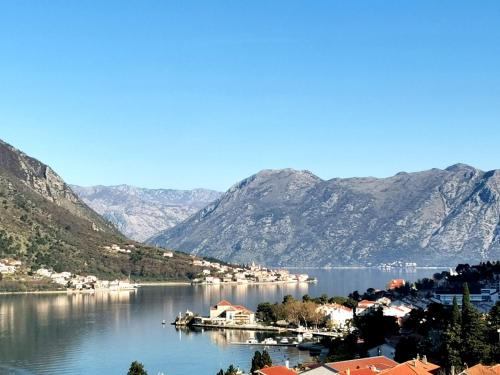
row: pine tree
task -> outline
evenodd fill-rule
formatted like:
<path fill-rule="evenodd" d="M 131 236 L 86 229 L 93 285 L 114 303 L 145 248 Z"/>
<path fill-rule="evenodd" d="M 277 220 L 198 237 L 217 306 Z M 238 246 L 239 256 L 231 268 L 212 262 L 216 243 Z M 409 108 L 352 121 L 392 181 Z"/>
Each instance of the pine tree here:
<path fill-rule="evenodd" d="M 262 368 L 266 366 L 272 366 L 272 360 L 267 350 L 263 350 L 262 355 L 262 364 L 263 364 Z"/>
<path fill-rule="evenodd" d="M 147 371 L 144 369 L 144 365 L 141 363 L 137 361 L 133 361 L 135 362 L 132 362 L 128 372 L 127 375 L 147 375 Z"/>
<path fill-rule="evenodd" d="M 487 345 L 486 336 L 486 329 L 485 322 L 479 312 L 475 309 L 470 300 L 470 294 L 468 286 L 466 282 L 464 285 L 462 305 L 461 328 L 461 358 L 463 363 L 470 367 L 480 362 L 488 359 L 489 355 L 489 345 Z"/>
<path fill-rule="evenodd" d="M 263 367 L 262 353 L 261 355 L 260 351 L 256 351 L 252 359 L 251 364 L 251 373 L 253 373 L 258 370 L 259 370 Z"/>
<path fill-rule="evenodd" d="M 231 364 L 228 368 L 225 373 L 225 375 L 237 375 L 237 371 L 238 372 L 236 368 Z"/>
<path fill-rule="evenodd" d="M 495 305 L 491 310 L 489 314 L 489 319 L 490 335 L 489 333 L 490 341 L 489 339 L 491 350 L 491 361 L 494 363 L 500 363 L 500 334 L 498 331 L 500 328 L 500 300 Z"/>
<path fill-rule="evenodd" d="M 462 367 L 461 354 L 461 337 L 460 312 L 456 298 L 454 296 L 451 315 L 451 319 L 449 324 L 444 334 L 444 349 L 445 355 L 444 355 L 446 366 L 449 370 L 453 365 L 456 369 L 460 369 Z"/>

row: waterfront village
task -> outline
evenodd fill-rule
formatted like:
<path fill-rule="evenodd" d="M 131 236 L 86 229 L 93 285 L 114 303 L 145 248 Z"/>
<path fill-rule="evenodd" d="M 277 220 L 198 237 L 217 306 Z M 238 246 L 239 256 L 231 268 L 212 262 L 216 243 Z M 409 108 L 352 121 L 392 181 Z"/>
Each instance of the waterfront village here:
<path fill-rule="evenodd" d="M 217 262 L 211 262 L 206 260 L 194 259 L 192 264 L 203 268 L 201 275 L 193 280 L 193 284 L 215 285 L 222 284 L 249 284 L 272 283 L 285 283 L 308 282 L 314 282 L 317 280 L 306 274 L 292 274 L 286 269 L 275 270 L 263 267 L 254 263 L 247 267 L 224 265 Z"/>
<path fill-rule="evenodd" d="M 437 273 L 433 277 L 410 283 L 402 279 L 390 280 L 385 290 L 368 289 L 364 294 L 355 291 L 347 297 L 329 297 L 325 295 L 314 298 L 305 294 L 300 301 L 286 295 L 281 303 L 261 302 L 255 311 L 223 299 L 209 308 L 208 315 L 202 316 L 190 311 L 179 315 L 173 323 L 179 329 L 214 329 L 247 330 L 252 332 L 246 341 L 229 344 L 254 346 L 257 350 L 253 359 L 250 373 L 264 375 L 290 375 L 300 373 L 311 375 L 338 373 L 345 375 L 431 375 L 445 374 L 478 375 L 500 375 L 500 298 L 500 262 L 488 263 L 475 266 L 459 265 L 456 269 Z M 300 350 L 307 350 L 318 359 L 310 363 L 300 363 L 292 368 L 288 361 L 273 366 L 267 349 L 274 346 L 296 347 Z M 226 371 L 221 370 L 217 375 L 245 374 L 232 366 Z"/>
<path fill-rule="evenodd" d="M 224 264 L 199 258 L 191 255 L 191 262 L 199 271 L 190 282 L 195 285 L 254 284 L 283 283 L 316 282 L 315 278 L 311 278 L 306 274 L 293 274 L 285 269 L 276 270 L 256 265 L 245 266 Z M 46 281 L 56 289 L 67 288 L 67 292 L 121 291 L 137 289 L 141 284 L 128 280 L 102 280 L 93 275 L 83 275 L 73 274 L 67 271 L 58 272 L 46 267 L 42 267 L 28 272 L 36 280 Z M 0 259 L 0 276 L 11 276 L 28 274 L 21 261 L 9 258 Z M 115 253 L 130 254 L 135 247 L 132 243 L 122 247 L 116 244 L 103 246 L 104 251 Z M 163 258 L 168 259 L 174 257 L 176 253 L 163 249 Z"/>

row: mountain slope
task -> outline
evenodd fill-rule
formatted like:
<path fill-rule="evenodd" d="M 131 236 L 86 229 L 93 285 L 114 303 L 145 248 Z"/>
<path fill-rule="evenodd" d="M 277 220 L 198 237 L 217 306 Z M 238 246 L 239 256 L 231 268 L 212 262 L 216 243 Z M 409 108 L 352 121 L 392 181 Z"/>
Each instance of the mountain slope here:
<path fill-rule="evenodd" d="M 150 243 L 164 245 L 201 255 L 218 257 L 227 261 L 244 262 L 256 261 L 274 265 L 300 265 L 322 266 L 375 264 L 397 260 L 414 261 L 421 265 L 452 264 L 500 258 L 500 171 L 483 172 L 470 166 L 458 164 L 443 170 L 436 169 L 415 173 L 401 173 L 389 178 L 358 178 L 323 180 L 306 171 L 284 170 L 265 170 L 240 182 L 227 191 L 222 197 L 184 222 L 150 239 Z"/>
<path fill-rule="evenodd" d="M 171 228 L 221 196 L 219 192 L 203 189 L 187 190 L 153 189 L 140 188 L 127 185 L 82 187 L 73 185 L 71 187 L 82 200 L 100 214 L 115 225 L 124 235 L 138 241 L 143 241 L 163 230 Z"/>
<path fill-rule="evenodd" d="M 195 271 L 189 255 L 176 253 L 174 257 L 166 259 L 161 250 L 137 244 L 130 253 L 123 254 L 106 250 L 105 246 L 132 244 L 122 234 L 79 199 L 68 186 L 51 168 L 0 140 L 0 258 L 11 257 L 21 260 L 26 267 L 36 269 L 42 265 L 53 268 L 57 271 L 68 271 L 81 274 L 94 274 L 98 276 L 121 277 L 131 275 L 137 278 L 164 279 L 172 278 L 179 279 L 186 278 Z"/>

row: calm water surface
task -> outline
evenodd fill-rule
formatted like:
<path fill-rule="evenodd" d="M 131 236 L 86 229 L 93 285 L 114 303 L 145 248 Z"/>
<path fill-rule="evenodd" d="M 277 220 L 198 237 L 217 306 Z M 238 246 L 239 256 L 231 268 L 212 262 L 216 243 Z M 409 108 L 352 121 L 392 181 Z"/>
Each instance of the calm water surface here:
<path fill-rule="evenodd" d="M 390 279 L 400 277 L 411 280 L 432 275 L 436 270 L 419 270 L 411 273 L 399 271 L 382 271 L 373 269 L 292 270 L 307 273 L 319 279 L 318 284 L 305 284 L 242 286 L 167 286 L 144 287 L 135 292 L 120 292 L 91 295 L 20 295 L 0 296 L 0 374 L 126 374 L 129 365 L 134 359 L 143 362 L 150 375 L 155 375 L 162 371 L 165 375 L 200 374 L 214 375 L 219 368 L 226 368 L 232 363 L 248 371 L 255 347 L 231 345 L 231 341 L 242 341 L 254 335 L 261 340 L 263 335 L 250 332 L 232 331 L 179 331 L 170 325 L 161 326 L 162 319 L 172 322 L 177 314 L 187 309 L 206 314 L 210 306 L 223 299 L 254 309 L 260 301 L 281 301 L 284 295 L 291 294 L 298 298 L 305 294 L 317 297 L 323 293 L 330 295 L 346 295 L 354 290 L 363 291 L 370 287 L 383 288 Z M 276 348 L 270 350 L 274 363 L 283 363 L 288 358 L 292 364 L 309 360 L 308 353 L 292 348 Z"/>

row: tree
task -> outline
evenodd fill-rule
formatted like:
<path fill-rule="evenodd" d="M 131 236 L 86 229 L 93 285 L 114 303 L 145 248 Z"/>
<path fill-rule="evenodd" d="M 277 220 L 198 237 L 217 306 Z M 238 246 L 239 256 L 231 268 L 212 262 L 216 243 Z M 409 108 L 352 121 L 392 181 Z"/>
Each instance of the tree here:
<path fill-rule="evenodd" d="M 462 344 L 461 339 L 461 319 L 460 312 L 456 298 L 454 296 L 450 322 L 447 328 L 444 333 L 444 351 L 445 365 L 448 370 L 453 366 L 457 369 L 461 368 L 462 364 L 461 357 Z"/>
<path fill-rule="evenodd" d="M 388 316 L 384 316 L 382 308 L 378 308 L 363 315 L 359 315 L 355 317 L 354 322 L 355 326 L 361 331 L 361 335 L 364 340 L 365 344 L 368 348 L 385 343 L 385 336 L 391 336 L 399 332 L 399 327 L 394 317 Z"/>
<path fill-rule="evenodd" d="M 420 344 L 419 340 L 413 336 L 409 336 L 407 337 L 402 337 L 396 346 L 394 361 L 401 363 L 412 359 L 416 357 L 419 352 Z"/>
<path fill-rule="evenodd" d="M 137 361 L 133 361 L 131 364 L 131 365 L 127 374 L 128 375 L 147 375 L 147 371 L 144 369 L 144 365 L 141 363 Z"/>
<path fill-rule="evenodd" d="M 263 350 L 262 355 L 262 359 L 263 367 L 268 366 L 272 366 L 272 361 L 271 357 L 268 352 L 267 350 Z"/>
<path fill-rule="evenodd" d="M 256 313 L 258 319 L 266 323 L 271 323 L 276 321 L 277 319 L 275 306 L 268 302 L 263 302 L 265 303 L 260 303 L 257 308 Z"/>
<path fill-rule="evenodd" d="M 260 351 L 256 351 L 252 359 L 251 366 L 251 373 L 255 373 L 254 372 L 263 368 L 267 366 L 272 366 L 272 360 L 269 354 L 266 350 L 263 350 L 262 354 Z"/>
<path fill-rule="evenodd" d="M 231 364 L 226 371 L 224 375 L 237 375 L 238 371 L 235 367 Z"/>
<path fill-rule="evenodd" d="M 477 310 L 475 309 L 470 300 L 470 294 L 468 284 L 464 283 L 462 306 L 461 327 L 461 358 L 463 363 L 467 364 L 467 366 L 472 366 L 485 360 L 489 357 L 489 345 L 487 345 L 486 336 L 486 328 L 484 320 Z"/>
<path fill-rule="evenodd" d="M 224 370 L 222 369 L 220 369 L 217 373 L 216 375 L 224 375 Z"/>
<path fill-rule="evenodd" d="M 264 367 L 263 362 L 262 355 L 260 351 L 256 351 L 252 359 L 251 364 L 251 373 L 253 373 L 258 370 L 259 370 Z"/>
<path fill-rule="evenodd" d="M 500 329 L 500 301 L 497 301 L 495 305 L 491 310 L 488 317 L 489 335 L 489 340 L 491 348 L 491 359 L 493 363 L 500 363 L 500 335 L 498 330 Z"/>
<path fill-rule="evenodd" d="M 295 301 L 295 298 L 291 295 L 285 295 L 283 299 L 282 305 L 283 304 L 287 304 L 287 303 Z"/>

